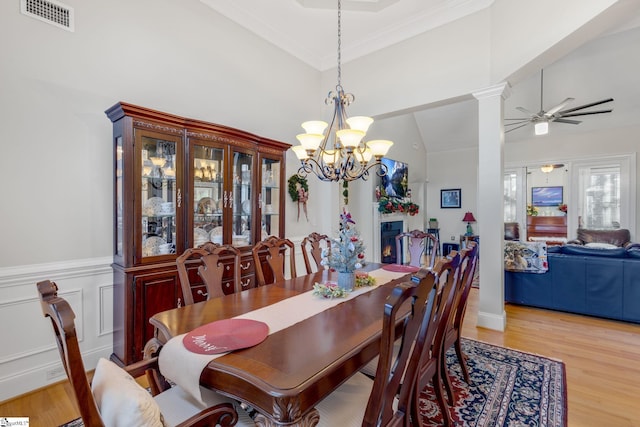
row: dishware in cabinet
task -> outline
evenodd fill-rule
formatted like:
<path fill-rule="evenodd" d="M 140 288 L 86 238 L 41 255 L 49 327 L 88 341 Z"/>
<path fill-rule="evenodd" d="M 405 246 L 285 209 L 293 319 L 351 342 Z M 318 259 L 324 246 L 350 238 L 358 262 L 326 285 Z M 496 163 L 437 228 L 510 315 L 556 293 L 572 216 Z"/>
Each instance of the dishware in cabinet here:
<path fill-rule="evenodd" d="M 227 145 L 220 145 L 206 140 L 206 135 L 200 134 L 198 138 L 189 138 L 189 167 L 191 171 L 189 185 L 191 197 L 190 219 L 187 229 L 194 231 L 187 244 L 191 247 L 196 247 L 208 241 L 219 244 L 231 244 L 240 247 L 252 245 L 254 241 L 253 206 L 252 197 L 254 189 L 254 152 L 239 150 Z"/>
<path fill-rule="evenodd" d="M 282 156 L 271 154 L 259 153 L 260 171 L 260 176 L 258 181 L 260 184 L 260 188 L 258 204 L 260 211 L 260 224 L 261 234 L 260 239 L 263 240 L 270 235 L 281 236 L 281 231 L 284 227 L 283 218 L 281 214 L 284 210 L 282 194 L 283 183 L 281 178 L 285 175 L 281 173 L 282 170 L 283 160 Z"/>

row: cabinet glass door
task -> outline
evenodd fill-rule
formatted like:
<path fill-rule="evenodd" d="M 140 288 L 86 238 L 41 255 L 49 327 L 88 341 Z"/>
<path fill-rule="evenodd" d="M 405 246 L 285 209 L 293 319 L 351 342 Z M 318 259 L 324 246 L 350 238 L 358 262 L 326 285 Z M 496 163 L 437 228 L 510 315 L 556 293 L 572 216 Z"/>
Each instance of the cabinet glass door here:
<path fill-rule="evenodd" d="M 224 190 L 225 154 L 225 149 L 199 145 L 194 145 L 192 157 L 193 183 L 193 235 L 191 241 L 194 248 L 208 241 L 219 244 L 223 244 L 223 237 L 224 211 L 229 203 L 228 193 Z"/>
<path fill-rule="evenodd" d="M 261 158 L 261 184 L 262 184 L 259 203 L 261 210 L 261 240 L 271 235 L 280 236 L 280 199 L 281 195 L 280 182 L 280 175 L 281 161 L 267 158 Z"/>
<path fill-rule="evenodd" d="M 232 190 L 230 195 L 232 212 L 232 244 L 235 246 L 245 246 L 254 244 L 252 235 L 253 221 L 253 209 L 254 197 L 252 185 L 253 177 L 253 155 L 241 152 L 233 152 L 232 179 Z"/>
<path fill-rule="evenodd" d="M 176 212 L 178 197 L 178 187 L 176 183 L 176 154 L 177 142 L 143 134 L 140 136 L 141 148 L 141 219 L 142 223 L 141 244 L 143 258 L 172 254 L 176 254 Z"/>

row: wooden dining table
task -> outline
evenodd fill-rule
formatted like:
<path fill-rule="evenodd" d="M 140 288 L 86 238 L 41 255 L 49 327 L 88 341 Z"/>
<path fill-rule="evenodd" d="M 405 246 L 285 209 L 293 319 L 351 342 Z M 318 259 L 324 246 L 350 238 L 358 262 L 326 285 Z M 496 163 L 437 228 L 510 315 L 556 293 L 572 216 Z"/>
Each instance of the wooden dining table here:
<path fill-rule="evenodd" d="M 231 352 L 209 362 L 200 377 L 200 385 L 212 389 L 245 403 L 256 410 L 255 423 L 259 426 L 315 426 L 320 418 L 315 405 L 377 355 L 379 351 L 384 305 L 395 284 L 410 280 L 410 273 L 385 283 L 380 283 L 373 289 L 274 333 L 256 346 Z M 150 320 L 156 329 L 156 336 L 161 343 L 211 322 L 235 317 L 313 290 L 313 284 L 337 279 L 337 273 L 323 271 L 260 287 L 155 314 Z M 380 264 L 368 264 L 365 269 L 371 271 L 381 268 Z"/>

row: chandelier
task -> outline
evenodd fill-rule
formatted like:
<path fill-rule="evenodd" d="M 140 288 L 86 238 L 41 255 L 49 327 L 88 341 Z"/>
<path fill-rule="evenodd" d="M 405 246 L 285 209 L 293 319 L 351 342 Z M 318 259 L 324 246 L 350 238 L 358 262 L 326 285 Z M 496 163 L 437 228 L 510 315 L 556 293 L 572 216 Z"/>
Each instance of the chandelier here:
<path fill-rule="evenodd" d="M 347 117 L 346 108 L 356 99 L 352 93 L 345 93 L 341 85 L 341 1 L 338 0 L 338 18 L 337 83 L 335 91 L 330 91 L 325 101 L 326 105 L 334 104 L 334 111 L 330 125 L 323 121 L 308 121 L 301 124 L 305 132 L 296 136 L 301 145 L 291 147 L 301 163 L 297 175 L 302 178 L 313 172 L 321 181 L 351 181 L 361 178 L 365 181 L 369 176 L 369 169 L 377 167 L 376 174 L 381 177 L 387 174 L 387 167 L 380 161 L 394 143 L 388 140 L 372 140 L 365 143 L 363 139 L 373 119 L 369 117 L 360 116 L 354 117 Z"/>

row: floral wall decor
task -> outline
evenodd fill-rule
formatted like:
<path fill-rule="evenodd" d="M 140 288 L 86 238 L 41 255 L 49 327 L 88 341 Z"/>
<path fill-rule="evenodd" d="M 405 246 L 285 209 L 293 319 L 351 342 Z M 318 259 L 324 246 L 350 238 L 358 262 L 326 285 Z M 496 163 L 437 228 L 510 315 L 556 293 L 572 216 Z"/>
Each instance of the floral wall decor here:
<path fill-rule="evenodd" d="M 308 222 L 307 203 L 308 199 L 309 191 L 308 183 L 306 179 L 295 174 L 291 176 L 288 180 L 288 191 L 291 198 L 298 206 L 297 219 L 299 222 L 301 206 Z"/>

